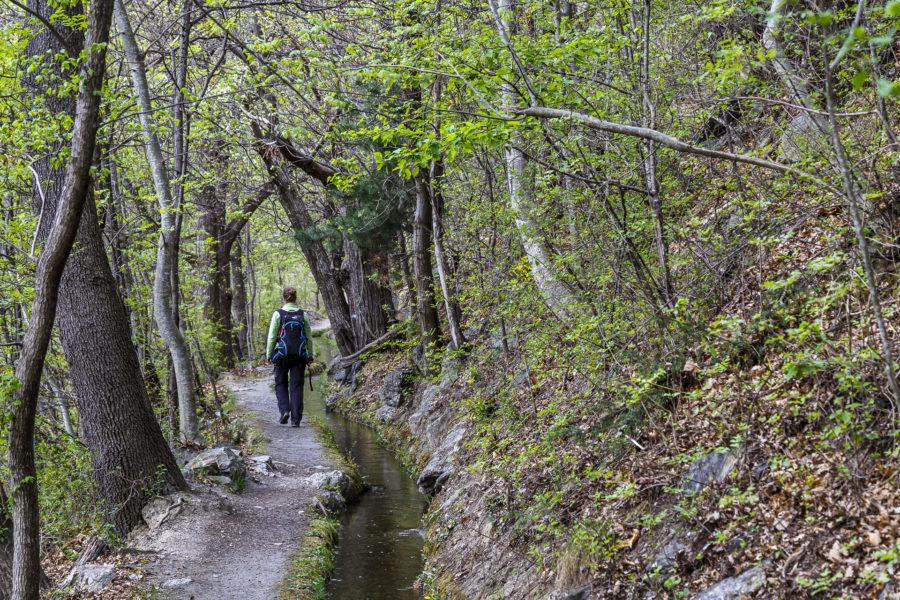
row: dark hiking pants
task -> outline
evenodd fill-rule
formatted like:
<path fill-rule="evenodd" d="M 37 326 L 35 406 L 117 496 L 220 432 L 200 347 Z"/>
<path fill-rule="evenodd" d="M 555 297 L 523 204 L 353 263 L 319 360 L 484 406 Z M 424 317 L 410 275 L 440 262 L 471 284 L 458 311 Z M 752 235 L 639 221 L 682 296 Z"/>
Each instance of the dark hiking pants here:
<path fill-rule="evenodd" d="M 304 376 L 305 366 L 299 357 L 285 357 L 274 365 L 275 389 L 280 414 L 290 413 L 291 423 L 295 424 L 299 423 L 302 417 L 303 408 Z"/>

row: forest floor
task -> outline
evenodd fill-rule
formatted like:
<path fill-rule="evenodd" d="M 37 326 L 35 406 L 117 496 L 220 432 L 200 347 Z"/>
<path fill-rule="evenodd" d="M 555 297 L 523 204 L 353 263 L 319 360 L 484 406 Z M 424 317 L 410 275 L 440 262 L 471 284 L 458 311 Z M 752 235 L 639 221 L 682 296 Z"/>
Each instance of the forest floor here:
<path fill-rule="evenodd" d="M 279 424 L 271 377 L 255 378 L 226 374 L 222 382 L 234 395 L 247 420 L 263 434 L 263 447 L 256 453 L 271 456 L 277 470 L 273 477 L 251 472 L 247 488 L 240 494 L 231 493 L 218 486 L 210 487 L 192 484 L 193 495 L 200 501 L 190 502 L 194 506 L 152 531 L 144 527 L 133 536 L 131 545 L 150 552 L 138 556 L 145 578 L 161 587 L 165 597 L 174 600 L 220 600 L 224 598 L 240 598 L 244 600 L 267 600 L 276 597 L 290 567 L 291 559 L 299 548 L 310 519 L 305 511 L 317 490 L 306 483 L 305 478 L 314 473 L 335 468 L 324 452 L 314 428 L 305 421 L 297 428 Z M 270 375 L 270 367 L 261 371 Z"/>

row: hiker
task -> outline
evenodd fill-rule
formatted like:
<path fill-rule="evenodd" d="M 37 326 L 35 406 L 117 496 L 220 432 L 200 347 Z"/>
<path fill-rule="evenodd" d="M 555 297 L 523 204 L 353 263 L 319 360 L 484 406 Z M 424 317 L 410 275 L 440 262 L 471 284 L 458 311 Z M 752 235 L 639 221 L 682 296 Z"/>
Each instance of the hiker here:
<path fill-rule="evenodd" d="M 313 360 L 313 351 L 309 319 L 296 303 L 297 291 L 292 287 L 284 287 L 282 295 L 284 303 L 282 308 L 274 312 L 270 325 L 267 343 L 267 354 L 269 365 L 274 363 L 275 389 L 280 415 L 280 424 L 286 424 L 289 417 L 293 427 L 299 427 L 303 410 L 303 395 L 304 371 L 307 364 Z"/>

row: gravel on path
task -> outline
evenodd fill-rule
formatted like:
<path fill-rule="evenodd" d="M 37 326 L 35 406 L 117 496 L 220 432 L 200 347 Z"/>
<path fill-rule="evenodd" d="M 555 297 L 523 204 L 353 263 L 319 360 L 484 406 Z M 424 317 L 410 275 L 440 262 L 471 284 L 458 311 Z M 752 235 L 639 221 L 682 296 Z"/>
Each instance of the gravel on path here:
<path fill-rule="evenodd" d="M 160 585 L 171 600 L 268 600 L 276 598 L 290 566 L 290 559 L 298 550 L 310 518 L 304 511 L 317 491 L 303 480 L 311 474 L 337 467 L 325 455 L 312 427 L 304 420 L 299 428 L 279 424 L 271 375 L 260 379 L 239 377 L 229 374 L 221 381 L 232 391 L 251 422 L 261 430 L 266 441 L 264 453 L 271 456 L 278 470 L 275 477 L 257 475 L 258 483 L 249 480 L 247 489 L 241 494 L 233 494 L 218 486 L 191 485 L 196 500 L 188 503 L 187 508 L 152 532 L 143 525 L 127 545 L 149 552 L 138 557 L 150 579 Z"/>

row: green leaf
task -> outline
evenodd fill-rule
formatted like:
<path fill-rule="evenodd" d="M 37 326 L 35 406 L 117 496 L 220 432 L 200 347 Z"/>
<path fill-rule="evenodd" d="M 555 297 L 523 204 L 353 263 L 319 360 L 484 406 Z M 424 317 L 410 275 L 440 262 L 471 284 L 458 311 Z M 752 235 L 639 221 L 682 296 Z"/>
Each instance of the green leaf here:
<path fill-rule="evenodd" d="M 885 98 L 900 96 L 900 83 L 896 82 L 891 82 L 883 78 L 878 80 L 877 85 L 877 90 L 879 95 Z"/>
<path fill-rule="evenodd" d="M 885 17 L 896 17 L 900 16 L 900 0 L 893 0 L 886 5 L 885 10 Z"/>
<path fill-rule="evenodd" d="M 860 70 L 856 72 L 851 80 L 854 90 L 860 90 L 866 83 L 868 79 L 868 72 Z"/>

